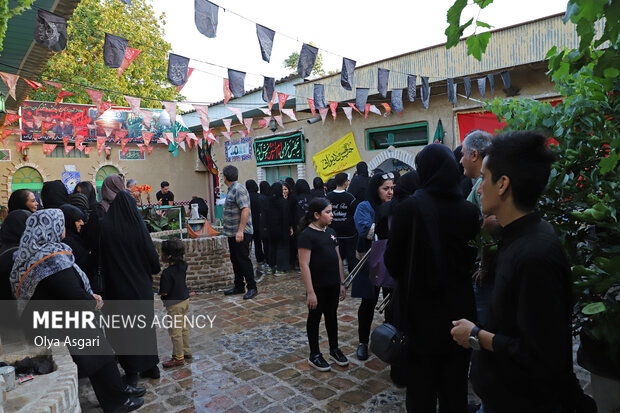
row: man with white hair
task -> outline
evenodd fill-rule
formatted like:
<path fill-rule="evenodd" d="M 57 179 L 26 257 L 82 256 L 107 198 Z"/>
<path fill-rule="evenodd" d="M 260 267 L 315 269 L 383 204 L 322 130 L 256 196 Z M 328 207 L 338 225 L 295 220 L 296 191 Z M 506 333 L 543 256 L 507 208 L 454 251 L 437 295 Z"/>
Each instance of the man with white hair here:
<path fill-rule="evenodd" d="M 464 175 L 472 179 L 476 180 L 471 191 L 467 199 L 479 208 L 481 208 L 480 199 L 477 190 L 482 180 L 481 173 L 482 162 L 487 150 L 491 144 L 492 136 L 490 133 L 480 130 L 471 130 L 465 137 L 462 144 L 462 157 L 460 161 L 464 168 Z"/>

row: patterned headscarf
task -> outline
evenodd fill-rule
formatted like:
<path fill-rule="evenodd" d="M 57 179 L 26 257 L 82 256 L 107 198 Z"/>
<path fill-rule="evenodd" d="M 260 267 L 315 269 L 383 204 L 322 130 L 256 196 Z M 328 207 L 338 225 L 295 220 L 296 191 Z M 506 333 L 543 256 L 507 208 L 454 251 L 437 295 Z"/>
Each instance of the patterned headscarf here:
<path fill-rule="evenodd" d="M 102 197 L 101 204 L 106 212 L 107 212 L 111 204 L 115 198 L 117 193 L 124 190 L 125 186 L 124 179 L 120 175 L 114 174 L 115 175 L 110 175 L 105 178 L 102 185 Z"/>
<path fill-rule="evenodd" d="M 13 293 L 19 301 L 19 307 L 20 313 L 34 293 L 39 282 L 48 277 L 67 268 L 74 267 L 82 279 L 86 292 L 93 294 L 87 276 L 75 263 L 71 248 L 67 245 L 61 242 L 65 226 L 64 215 L 60 209 L 44 209 L 32 214 L 26 221 L 26 228 L 21 238 L 10 277 L 10 281 Z"/>

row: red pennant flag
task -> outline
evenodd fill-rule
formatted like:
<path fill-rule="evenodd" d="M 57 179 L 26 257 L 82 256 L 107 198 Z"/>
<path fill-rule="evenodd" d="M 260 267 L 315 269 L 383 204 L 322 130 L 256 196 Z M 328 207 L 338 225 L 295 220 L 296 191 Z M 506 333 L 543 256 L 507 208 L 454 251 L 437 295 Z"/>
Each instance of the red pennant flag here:
<path fill-rule="evenodd" d="M 123 138 L 125 139 L 121 139 L 121 147 L 124 149 L 127 144 L 128 142 L 129 144 L 130 139 L 128 138 Z M 125 153 L 124 151 L 123 153 Z"/>
<path fill-rule="evenodd" d="M 66 149 L 67 144 L 68 145 L 70 138 L 69 136 L 63 136 L 62 141 L 63 139 L 63 143 Z"/>
<path fill-rule="evenodd" d="M 274 91 L 271 99 L 268 103 L 268 108 L 271 113 L 273 103 L 275 100 L 277 93 L 278 92 Z"/>
<path fill-rule="evenodd" d="M 290 95 L 286 94 L 278 93 L 278 100 L 280 112 L 284 106 L 289 96 Z"/>
<path fill-rule="evenodd" d="M 47 155 L 50 155 L 51 153 L 57 146 L 56 144 L 45 144 L 43 145 L 44 149 L 44 153 Z"/>
<path fill-rule="evenodd" d="M 385 109 L 386 111 L 386 115 L 390 114 L 391 110 L 391 108 L 388 103 L 384 103 L 386 102 L 382 103 L 382 105 Z"/>
<path fill-rule="evenodd" d="M 36 90 L 43 87 L 42 83 L 34 81 L 29 80 L 22 77 L 22 81 L 23 80 L 31 87 L 35 90 Z"/>
<path fill-rule="evenodd" d="M 127 47 L 125 51 L 125 54 L 124 59 L 120 67 L 118 68 L 117 73 L 117 77 L 120 77 L 122 74 L 133 61 L 141 52 L 140 50 Z"/>
<path fill-rule="evenodd" d="M 86 147 L 83 145 L 76 145 L 75 148 L 80 151 L 83 151 Z"/>
<path fill-rule="evenodd" d="M 142 110 L 141 108 L 140 113 L 142 117 L 143 121 L 143 123 L 148 127 L 146 128 L 150 128 L 150 124 L 151 126 L 153 112 L 149 110 Z"/>
<path fill-rule="evenodd" d="M 97 114 L 97 118 L 98 118 L 102 115 L 108 110 L 112 108 L 112 103 L 110 102 L 102 102 L 99 109 Z"/>
<path fill-rule="evenodd" d="M 17 142 L 17 150 L 18 152 L 22 152 L 23 149 L 31 145 L 34 142 L 23 142 L 19 141 L 21 142 Z"/>
<path fill-rule="evenodd" d="M 41 131 L 43 134 L 55 125 L 54 124 L 53 122 L 47 122 L 43 121 L 41 127 Z"/>
<path fill-rule="evenodd" d="M 103 92 L 97 90 L 85 89 L 89 96 L 90 96 L 91 100 L 96 107 L 96 108 L 99 113 L 102 100 L 103 96 Z"/>
<path fill-rule="evenodd" d="M 130 147 L 123 147 L 121 151 L 124 155 L 128 152 L 129 148 Z M 108 151 L 106 147 L 106 149 L 106 154 Z"/>
<path fill-rule="evenodd" d="M 106 142 L 106 138 L 101 137 L 97 137 L 97 148 L 105 146 Z"/>
<path fill-rule="evenodd" d="M 143 145 L 142 146 L 141 145 L 139 149 L 140 151 L 140 155 L 143 156 L 144 156 L 144 154 L 147 148 Z"/>
<path fill-rule="evenodd" d="M 243 121 L 245 125 L 248 132 L 251 132 L 252 128 L 253 118 L 247 118 Z"/>
<path fill-rule="evenodd" d="M 326 108 L 321 108 L 319 109 L 319 113 L 321 117 L 322 121 L 322 124 L 326 123 L 325 122 L 326 117 L 329 110 L 329 109 L 325 107 Z"/>
<path fill-rule="evenodd" d="M 371 104 L 366 104 L 365 107 L 364 115 L 365 119 L 367 119 L 370 109 Z"/>
<path fill-rule="evenodd" d="M 86 137 L 76 137 L 75 140 L 76 145 L 80 145 L 84 142 L 85 138 Z"/>
<path fill-rule="evenodd" d="M 57 89 L 58 89 L 62 88 L 62 84 L 54 82 L 49 81 L 45 81 L 43 82 L 54 87 Z"/>
<path fill-rule="evenodd" d="M 150 154 L 151 156 L 151 154 L 153 150 L 153 146 L 148 146 L 147 148 L 149 156 Z"/>
<path fill-rule="evenodd" d="M 14 133 L 15 133 L 15 131 L 10 129 L 3 129 L 1 133 L 2 133 L 0 140 L 3 142 L 8 136 Z"/>
<path fill-rule="evenodd" d="M 258 124 L 260 129 L 268 127 L 268 120 L 264 119 L 260 119 Z"/>
<path fill-rule="evenodd" d="M 87 147 L 84 149 L 84 153 L 87 155 L 89 155 L 93 148 L 94 147 Z"/>
<path fill-rule="evenodd" d="M 294 121 L 297 121 L 297 119 L 296 117 L 293 109 L 282 109 L 282 111 L 281 112 L 286 115 L 291 119 Z"/>
<path fill-rule="evenodd" d="M 38 139 L 43 135 L 37 133 L 33 133 L 32 135 L 35 142 L 36 143 L 38 143 Z"/>
<path fill-rule="evenodd" d="M 11 74 L 3 72 L 0 72 L 0 76 L 6 85 L 8 89 L 9 94 L 15 101 L 16 99 L 15 88 L 16 88 L 17 82 L 20 76 L 19 75 Z"/>
<path fill-rule="evenodd" d="M 126 100 L 130 106 L 130 108 L 133 114 L 138 117 L 140 116 L 140 108 L 141 98 L 137 97 L 128 96 L 124 96 Z"/>
<path fill-rule="evenodd" d="M 75 95 L 75 93 L 69 92 L 64 90 L 60 90 L 55 100 L 55 104 L 57 105 L 57 104 L 62 102 L 64 98 L 73 95 Z"/>
<path fill-rule="evenodd" d="M 4 125 L 5 126 L 10 124 L 21 118 L 21 116 L 9 113 L 7 113 L 5 118 Z"/>
<path fill-rule="evenodd" d="M 183 131 L 178 133 L 177 142 L 179 141 L 179 137 L 181 141 L 184 141 L 189 133 L 188 131 Z"/>
<path fill-rule="evenodd" d="M 142 134 L 142 136 L 144 144 L 148 146 L 154 133 L 153 132 L 149 132 L 143 131 Z"/>
<path fill-rule="evenodd" d="M 224 131 L 221 132 L 224 137 L 228 140 L 230 140 L 232 136 L 232 133 L 234 132 L 222 132 Z"/>
<path fill-rule="evenodd" d="M 312 115 L 312 117 L 315 117 L 316 115 L 316 107 L 313 99 L 307 98 L 308 102 Z"/>
<path fill-rule="evenodd" d="M 274 118 L 279 126 L 282 128 L 284 128 L 283 120 L 282 119 L 282 115 L 276 115 L 278 116 L 274 116 Z"/>
<path fill-rule="evenodd" d="M 176 88 L 177 93 L 179 93 L 187 83 L 191 75 L 194 70 L 194 68 L 189 67 L 188 70 L 187 74 L 187 78 L 186 82 Z"/>
<path fill-rule="evenodd" d="M 224 104 L 226 105 L 230 99 L 232 95 L 232 93 L 230 89 L 230 86 L 229 79 L 224 78 L 223 86 L 224 98 Z"/>
<path fill-rule="evenodd" d="M 68 155 L 70 153 L 73 148 L 72 146 L 68 145 L 66 146 L 65 147 L 65 155 Z"/>
<path fill-rule="evenodd" d="M 110 156 L 111 152 L 112 154 L 112 149 L 108 146 L 105 147 L 105 152 L 106 156 Z"/>
<path fill-rule="evenodd" d="M 336 111 L 338 106 L 338 102 L 329 102 L 329 107 L 330 107 L 334 122 L 336 120 L 337 114 L 336 116 Z"/>
<path fill-rule="evenodd" d="M 349 103 L 347 104 L 357 112 L 361 114 L 361 113 L 357 108 L 355 105 L 355 103 Z"/>
<path fill-rule="evenodd" d="M 239 131 L 240 135 L 244 138 L 247 138 L 248 136 L 248 131 L 246 130 L 243 130 Z"/>
<path fill-rule="evenodd" d="M 128 130 L 121 129 L 116 131 L 114 140 L 116 141 L 123 138 L 128 134 Z"/>

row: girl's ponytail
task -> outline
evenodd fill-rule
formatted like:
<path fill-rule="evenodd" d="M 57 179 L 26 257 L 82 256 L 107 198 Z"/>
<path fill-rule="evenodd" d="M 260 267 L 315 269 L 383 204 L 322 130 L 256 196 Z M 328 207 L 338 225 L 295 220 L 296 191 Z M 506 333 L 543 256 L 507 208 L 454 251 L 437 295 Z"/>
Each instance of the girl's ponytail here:
<path fill-rule="evenodd" d="M 314 214 L 315 212 L 321 214 L 321 212 L 331 204 L 327 198 L 320 197 L 316 197 L 311 200 L 308 207 L 308 210 L 304 217 L 301 218 L 298 225 L 298 234 L 302 231 L 308 226 L 315 220 Z"/>

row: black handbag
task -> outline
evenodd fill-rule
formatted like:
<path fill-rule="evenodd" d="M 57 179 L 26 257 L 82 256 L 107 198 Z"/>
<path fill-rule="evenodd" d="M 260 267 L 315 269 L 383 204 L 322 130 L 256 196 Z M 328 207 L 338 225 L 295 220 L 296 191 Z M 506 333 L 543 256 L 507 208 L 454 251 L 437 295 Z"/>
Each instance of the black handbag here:
<path fill-rule="evenodd" d="M 372 331 L 370 339 L 370 350 L 380 359 L 388 364 L 397 365 L 401 364 L 406 359 L 407 335 L 392 324 L 384 322 Z M 416 231 L 416 226 L 417 216 L 413 213 L 412 233 L 412 239 L 410 247 L 410 260 L 413 256 Z M 406 298 L 409 297 L 411 282 L 408 278 Z M 413 269 L 410 268 L 407 275 L 409 277 Z M 391 294 L 395 294 L 395 291 Z"/>

